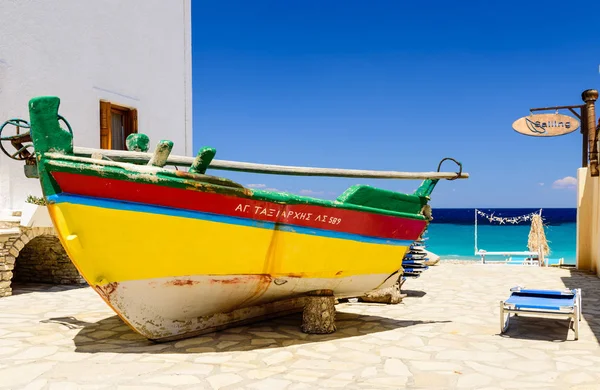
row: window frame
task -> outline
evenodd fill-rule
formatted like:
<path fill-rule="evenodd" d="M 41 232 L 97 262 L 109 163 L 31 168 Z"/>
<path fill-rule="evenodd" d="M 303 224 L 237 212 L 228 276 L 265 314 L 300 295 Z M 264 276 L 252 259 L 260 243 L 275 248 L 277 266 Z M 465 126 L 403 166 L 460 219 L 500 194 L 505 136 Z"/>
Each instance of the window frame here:
<path fill-rule="evenodd" d="M 100 100 L 100 148 L 111 150 L 112 148 L 112 113 L 118 113 L 123 115 L 124 119 L 124 136 L 123 145 L 126 145 L 126 139 L 130 134 L 139 132 L 138 131 L 137 109 L 105 100 Z"/>

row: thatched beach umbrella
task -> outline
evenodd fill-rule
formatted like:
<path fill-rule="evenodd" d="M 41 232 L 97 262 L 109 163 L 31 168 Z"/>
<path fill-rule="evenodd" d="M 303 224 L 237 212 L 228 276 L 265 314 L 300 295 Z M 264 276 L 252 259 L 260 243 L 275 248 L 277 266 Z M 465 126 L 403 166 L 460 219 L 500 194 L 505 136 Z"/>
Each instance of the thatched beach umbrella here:
<path fill-rule="evenodd" d="M 532 218 L 531 228 L 529 233 L 528 240 L 528 247 L 529 251 L 534 251 L 539 252 L 540 265 L 542 265 L 544 261 L 545 256 L 549 255 L 550 249 L 545 234 L 541 213 L 539 214 L 535 214 Z"/>

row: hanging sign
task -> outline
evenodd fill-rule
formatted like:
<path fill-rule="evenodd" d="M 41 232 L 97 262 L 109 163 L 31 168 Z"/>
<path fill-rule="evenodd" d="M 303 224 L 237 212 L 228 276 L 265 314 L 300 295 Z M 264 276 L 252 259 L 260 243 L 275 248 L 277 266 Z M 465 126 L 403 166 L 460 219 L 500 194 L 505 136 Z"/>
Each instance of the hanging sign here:
<path fill-rule="evenodd" d="M 528 116 L 517 119 L 512 125 L 513 129 L 518 132 L 525 135 L 540 137 L 547 137 L 564 135 L 572 132 L 578 129 L 580 125 L 579 121 L 572 117 L 565 115 L 556 113 L 554 114 L 532 114 Z"/>

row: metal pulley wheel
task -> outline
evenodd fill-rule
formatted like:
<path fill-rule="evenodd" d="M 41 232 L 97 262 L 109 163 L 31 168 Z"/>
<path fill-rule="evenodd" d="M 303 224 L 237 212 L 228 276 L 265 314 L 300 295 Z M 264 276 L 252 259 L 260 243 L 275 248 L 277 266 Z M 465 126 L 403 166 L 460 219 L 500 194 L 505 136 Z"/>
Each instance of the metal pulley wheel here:
<path fill-rule="evenodd" d="M 28 122 L 22 119 L 10 119 L 2 124 L 0 128 L 0 148 L 5 155 L 12 159 L 20 161 L 33 159 L 33 145 L 29 130 L 22 132 L 21 129 L 29 129 L 30 127 Z M 13 148 L 7 148 L 9 143 Z M 13 131 L 9 133 L 9 129 L 13 129 Z M 12 152 L 13 149 L 17 151 Z"/>

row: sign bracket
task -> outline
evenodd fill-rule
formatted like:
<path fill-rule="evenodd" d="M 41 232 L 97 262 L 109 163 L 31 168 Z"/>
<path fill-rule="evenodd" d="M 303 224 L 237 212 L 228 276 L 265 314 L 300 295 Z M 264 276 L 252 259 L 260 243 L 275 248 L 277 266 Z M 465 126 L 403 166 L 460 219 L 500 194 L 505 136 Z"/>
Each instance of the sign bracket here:
<path fill-rule="evenodd" d="M 557 110 L 563 109 L 567 109 L 580 120 L 581 120 L 582 116 L 581 115 L 581 110 L 586 106 L 584 105 L 573 105 L 571 106 L 555 106 L 551 107 L 535 108 L 530 109 L 530 112 L 536 111 Z M 580 112 L 575 111 L 575 109 L 580 109 Z"/>
<path fill-rule="evenodd" d="M 578 114 L 573 108 L 569 108 L 570 111 L 580 120 L 581 120 L 581 116 L 579 112 Z"/>
<path fill-rule="evenodd" d="M 556 106 L 537 108 L 531 108 L 530 111 L 544 111 L 553 110 L 568 109 L 572 111 L 575 115 L 579 115 L 574 111 L 574 109 L 578 108 L 580 109 L 586 105 L 568 105 L 566 106 Z"/>
<path fill-rule="evenodd" d="M 567 109 L 579 119 L 581 123 L 582 145 L 582 167 L 588 167 L 589 164 L 591 176 L 594 177 L 600 176 L 598 150 L 598 138 L 600 130 L 600 121 L 596 127 L 595 103 L 598 98 L 598 90 L 589 89 L 584 91 L 581 96 L 585 104 L 581 105 L 570 105 L 546 107 L 535 108 L 531 108 L 529 112 Z"/>

